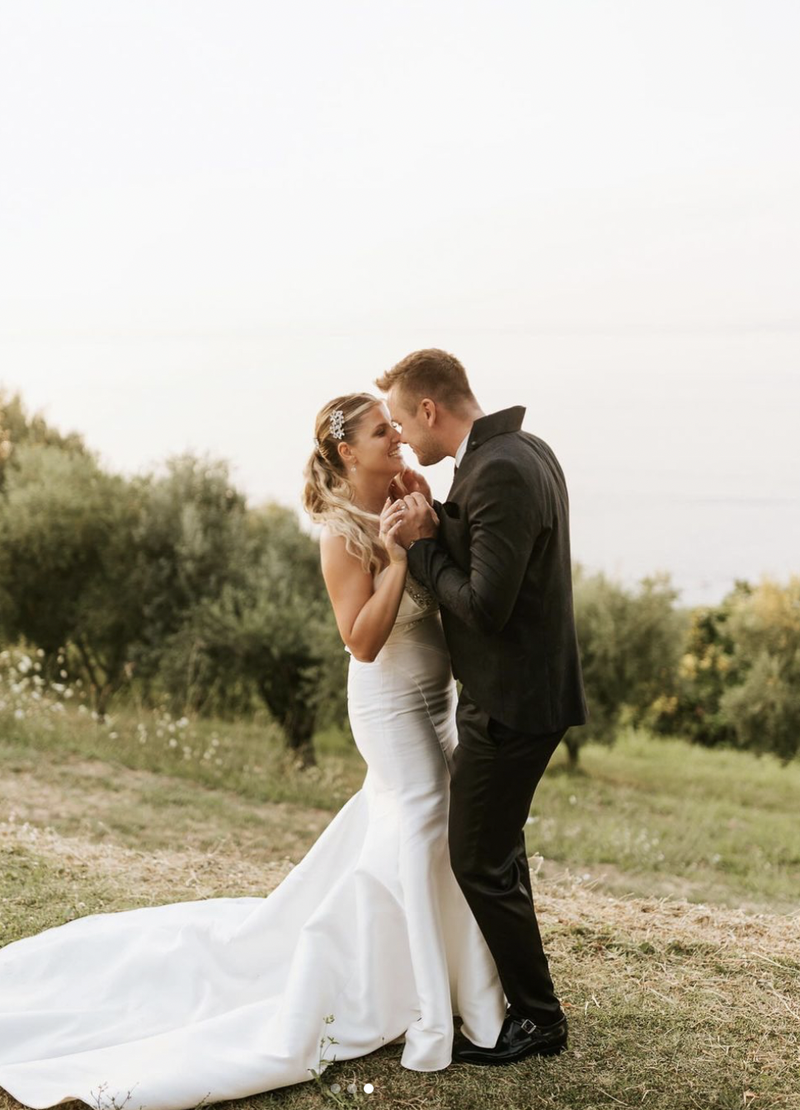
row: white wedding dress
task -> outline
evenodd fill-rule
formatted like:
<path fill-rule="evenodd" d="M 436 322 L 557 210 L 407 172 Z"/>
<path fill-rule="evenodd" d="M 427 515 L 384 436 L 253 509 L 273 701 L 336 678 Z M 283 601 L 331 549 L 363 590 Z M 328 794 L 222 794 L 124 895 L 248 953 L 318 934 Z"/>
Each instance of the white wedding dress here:
<path fill-rule="evenodd" d="M 350 660 L 348 695 L 352 735 L 369 768 L 362 787 L 342 808 L 303 859 L 268 897 L 217 898 L 85 916 L 0 949 L 0 1086 L 25 1105 L 41 1109 L 73 1097 L 95 1107 L 127 1106 L 127 1110 L 179 1110 L 306 1081 L 320 1065 L 320 1042 L 329 1034 L 339 1042 L 326 1049 L 326 1061 L 359 1058 L 404 1035 L 401 1063 L 409 1069 L 434 1072 L 451 1061 L 454 1013 L 462 1015 L 464 1033 L 477 1045 L 494 1046 L 504 1017 L 505 1001 L 492 958 L 450 870 L 447 846 L 449 779 L 456 738 L 454 715 L 455 688 L 436 604 L 409 579 L 392 633 L 373 664 Z"/>

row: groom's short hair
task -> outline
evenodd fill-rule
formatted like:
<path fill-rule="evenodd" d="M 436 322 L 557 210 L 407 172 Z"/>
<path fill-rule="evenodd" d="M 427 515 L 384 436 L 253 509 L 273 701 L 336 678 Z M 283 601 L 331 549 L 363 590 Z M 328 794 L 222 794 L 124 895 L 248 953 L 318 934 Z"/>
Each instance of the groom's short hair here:
<path fill-rule="evenodd" d="M 467 402 L 475 402 L 464 367 L 455 356 L 441 349 L 432 348 L 415 351 L 408 355 L 374 382 L 383 393 L 397 387 L 403 404 L 413 413 L 423 398 L 428 397 L 453 412 L 459 412 Z"/>

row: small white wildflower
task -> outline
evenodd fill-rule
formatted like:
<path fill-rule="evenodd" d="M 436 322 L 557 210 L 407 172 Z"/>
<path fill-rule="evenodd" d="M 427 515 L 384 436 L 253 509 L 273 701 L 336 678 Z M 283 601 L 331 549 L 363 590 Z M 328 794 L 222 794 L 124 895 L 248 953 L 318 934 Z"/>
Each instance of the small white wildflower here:
<path fill-rule="evenodd" d="M 170 738 L 168 743 L 170 748 L 174 748 L 178 746 L 178 741 L 174 738 Z"/>
<path fill-rule="evenodd" d="M 370 1094 L 374 1092 L 374 1087 L 372 1083 L 365 1083 L 363 1089 L 366 1094 Z"/>
<path fill-rule="evenodd" d="M 109 738 L 112 739 L 117 739 L 118 737 L 118 733 L 114 731 L 113 731 L 109 733 Z"/>
<path fill-rule="evenodd" d="M 65 678 L 65 680 L 68 676 L 68 675 L 66 671 L 62 669 L 59 673 L 61 678 Z"/>
<path fill-rule="evenodd" d="M 23 710 L 19 708 L 17 708 L 14 713 L 15 719 L 19 720 L 24 718 L 25 714 Z"/>

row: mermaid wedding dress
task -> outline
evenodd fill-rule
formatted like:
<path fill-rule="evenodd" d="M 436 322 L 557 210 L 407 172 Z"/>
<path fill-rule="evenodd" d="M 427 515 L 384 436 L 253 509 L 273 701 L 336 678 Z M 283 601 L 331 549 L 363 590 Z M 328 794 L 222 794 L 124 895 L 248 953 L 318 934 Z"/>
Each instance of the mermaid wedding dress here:
<path fill-rule="evenodd" d="M 474 1044 L 494 1046 L 504 1017 L 505 1001 L 493 960 L 450 869 L 447 845 L 449 779 L 456 738 L 454 714 L 455 687 L 436 603 L 409 578 L 391 636 L 373 663 L 349 660 L 348 707 L 353 735 L 368 769 L 361 789 L 344 805 L 306 855 L 267 898 L 216 898 L 86 916 L 12 943 L 0 950 L 0 1086 L 25 1105 L 40 1109 L 74 1098 L 97 1108 L 128 1105 L 128 1110 L 184 1110 L 198 1104 L 233 1099 L 311 1079 L 311 1069 L 324 1070 L 319 1044 L 328 1034 L 336 1039 L 325 1059 L 345 1060 L 363 1056 L 404 1035 L 401 1064 L 416 1071 L 438 1071 L 450 1063 L 454 1013 L 463 1017 L 463 1031 Z"/>

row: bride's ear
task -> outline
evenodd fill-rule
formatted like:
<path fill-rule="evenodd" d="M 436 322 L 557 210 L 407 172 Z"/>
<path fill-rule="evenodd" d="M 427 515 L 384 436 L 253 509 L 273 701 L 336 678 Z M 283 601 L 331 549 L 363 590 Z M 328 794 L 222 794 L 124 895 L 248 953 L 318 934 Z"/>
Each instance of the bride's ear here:
<path fill-rule="evenodd" d="M 351 448 L 346 442 L 342 442 L 338 445 L 337 450 L 342 461 L 346 468 L 350 468 L 356 461 Z"/>

